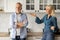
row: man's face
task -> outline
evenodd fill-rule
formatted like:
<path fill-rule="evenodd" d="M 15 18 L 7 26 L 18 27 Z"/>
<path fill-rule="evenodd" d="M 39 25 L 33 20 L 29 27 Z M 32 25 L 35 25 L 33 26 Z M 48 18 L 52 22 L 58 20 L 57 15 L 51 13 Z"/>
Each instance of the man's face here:
<path fill-rule="evenodd" d="M 16 4 L 16 13 L 20 13 L 22 9 L 22 6 L 18 4 Z"/>

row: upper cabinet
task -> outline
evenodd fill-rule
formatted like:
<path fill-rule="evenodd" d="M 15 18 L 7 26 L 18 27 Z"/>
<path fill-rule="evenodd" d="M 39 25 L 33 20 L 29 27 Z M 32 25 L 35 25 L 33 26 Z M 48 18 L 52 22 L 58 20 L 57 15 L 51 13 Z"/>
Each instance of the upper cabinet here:
<path fill-rule="evenodd" d="M 16 2 L 21 2 L 22 4 L 22 12 L 45 12 L 45 9 L 46 5 L 50 4 L 54 5 L 56 12 L 60 12 L 60 0 L 3 0 L 5 1 L 0 0 L 3 2 L 0 2 L 1 4 L 1 6 L 3 6 L 5 12 L 14 12 L 15 10 L 15 6 Z"/>
<path fill-rule="evenodd" d="M 55 8 L 55 10 L 60 10 L 60 0 L 53 0 L 53 4 Z"/>
<path fill-rule="evenodd" d="M 15 6 L 17 2 L 19 2 L 23 3 L 22 0 L 4 0 L 4 8 L 5 12 L 14 12 L 15 10 Z"/>
<path fill-rule="evenodd" d="M 25 12 L 36 12 L 45 11 L 45 7 L 48 2 L 48 0 L 4 0 L 4 11 L 7 12 L 14 12 L 15 10 L 15 6 L 16 2 L 21 2 L 22 4 L 22 11 Z"/>
<path fill-rule="evenodd" d="M 4 11 L 4 0 L 0 0 L 0 11 Z"/>

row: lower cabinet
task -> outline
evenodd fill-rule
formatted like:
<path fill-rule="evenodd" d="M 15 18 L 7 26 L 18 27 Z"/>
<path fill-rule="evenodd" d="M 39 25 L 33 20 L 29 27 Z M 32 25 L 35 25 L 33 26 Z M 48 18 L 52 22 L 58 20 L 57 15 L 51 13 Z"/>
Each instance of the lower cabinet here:
<path fill-rule="evenodd" d="M 0 37 L 0 40 L 11 40 L 10 37 Z"/>
<path fill-rule="evenodd" d="M 27 40 L 41 40 L 43 38 L 41 37 L 28 37 Z M 0 40 L 11 40 L 10 37 L 0 37 Z M 55 40 L 60 40 L 60 37 L 55 37 Z"/>
<path fill-rule="evenodd" d="M 43 38 L 41 37 L 28 37 L 27 40 L 41 40 Z"/>
<path fill-rule="evenodd" d="M 41 37 L 28 37 L 27 40 L 41 40 L 43 38 Z M 55 37 L 55 40 L 60 40 L 60 37 Z"/>

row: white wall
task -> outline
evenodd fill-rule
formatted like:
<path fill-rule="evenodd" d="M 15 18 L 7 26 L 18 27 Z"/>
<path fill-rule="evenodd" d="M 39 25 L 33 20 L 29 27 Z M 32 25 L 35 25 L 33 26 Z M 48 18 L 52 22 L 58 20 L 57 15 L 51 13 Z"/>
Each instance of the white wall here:
<path fill-rule="evenodd" d="M 10 14 L 8 14 L 0 13 L 0 32 L 8 32 L 8 29 L 10 25 L 9 24 L 9 20 L 10 16 L 9 18 Z"/>

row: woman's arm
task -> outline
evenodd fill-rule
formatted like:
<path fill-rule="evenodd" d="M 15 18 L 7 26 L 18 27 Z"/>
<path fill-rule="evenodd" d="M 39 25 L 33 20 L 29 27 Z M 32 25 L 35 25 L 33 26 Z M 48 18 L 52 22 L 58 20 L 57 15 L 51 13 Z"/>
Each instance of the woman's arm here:
<path fill-rule="evenodd" d="M 36 17 L 35 23 L 36 22 L 38 24 L 40 24 L 44 22 L 44 18 L 40 19 L 38 18 L 40 17 Z"/>
<path fill-rule="evenodd" d="M 52 21 L 53 25 L 51 28 L 51 30 L 56 31 L 58 30 L 57 19 L 56 17 L 53 17 Z"/>
<path fill-rule="evenodd" d="M 39 24 L 43 23 L 44 19 L 44 17 L 41 19 L 35 15 L 37 14 L 34 13 L 29 14 L 33 16 L 36 17 L 35 23 L 36 22 L 38 24 Z"/>

